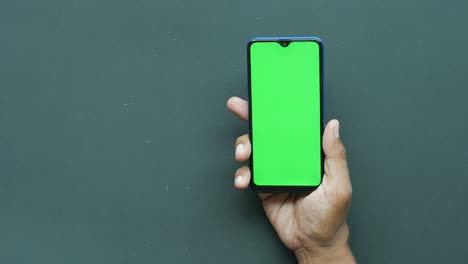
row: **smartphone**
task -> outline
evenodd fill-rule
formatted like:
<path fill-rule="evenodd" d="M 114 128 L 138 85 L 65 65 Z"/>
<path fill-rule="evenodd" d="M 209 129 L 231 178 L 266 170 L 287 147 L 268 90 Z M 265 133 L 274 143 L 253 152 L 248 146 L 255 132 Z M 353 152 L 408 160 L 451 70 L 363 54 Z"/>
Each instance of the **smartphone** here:
<path fill-rule="evenodd" d="M 311 192 L 321 184 L 323 175 L 323 161 L 324 157 L 322 149 L 323 117 L 323 45 L 321 39 L 314 37 L 258 37 L 250 40 L 247 46 L 248 63 L 249 133 L 252 146 L 252 153 L 250 159 L 250 168 L 252 177 L 251 186 L 256 192 Z"/>

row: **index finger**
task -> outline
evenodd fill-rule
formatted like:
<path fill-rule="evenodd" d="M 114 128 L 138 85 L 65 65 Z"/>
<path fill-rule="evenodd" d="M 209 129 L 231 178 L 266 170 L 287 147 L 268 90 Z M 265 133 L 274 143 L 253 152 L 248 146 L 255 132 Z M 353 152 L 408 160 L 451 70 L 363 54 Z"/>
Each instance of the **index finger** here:
<path fill-rule="evenodd" d="M 249 115 L 248 102 L 245 100 L 238 97 L 231 97 L 227 102 L 227 108 L 233 113 L 245 121 L 248 121 L 249 117 Z"/>

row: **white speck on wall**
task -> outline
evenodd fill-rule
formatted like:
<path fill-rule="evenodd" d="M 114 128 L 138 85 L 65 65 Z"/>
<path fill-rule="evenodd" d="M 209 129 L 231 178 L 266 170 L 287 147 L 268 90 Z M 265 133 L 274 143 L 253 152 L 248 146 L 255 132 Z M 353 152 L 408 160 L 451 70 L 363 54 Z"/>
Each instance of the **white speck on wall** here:
<path fill-rule="evenodd" d="M 186 186 L 186 190 L 190 190 L 189 186 Z"/>
<path fill-rule="evenodd" d="M 129 96 L 127 101 L 126 103 L 123 103 L 123 107 L 126 108 L 130 106 L 130 104 L 133 104 L 133 100 L 134 96 Z"/>
<path fill-rule="evenodd" d="M 168 191 L 169 190 L 169 186 L 165 186 L 165 190 Z"/>
<path fill-rule="evenodd" d="M 146 140 L 146 143 L 151 143 L 151 140 Z"/>

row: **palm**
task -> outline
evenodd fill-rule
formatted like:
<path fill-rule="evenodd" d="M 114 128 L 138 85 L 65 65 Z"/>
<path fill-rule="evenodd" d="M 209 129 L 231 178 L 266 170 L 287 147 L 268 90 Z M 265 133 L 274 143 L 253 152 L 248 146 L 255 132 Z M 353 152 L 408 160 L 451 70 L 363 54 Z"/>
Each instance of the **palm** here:
<path fill-rule="evenodd" d="M 327 187 L 327 177 L 325 176 L 322 184 L 313 192 L 307 196 L 299 194 L 282 193 L 274 194 L 268 194 L 261 196 L 265 212 L 280 238 L 287 247 L 292 250 L 296 250 L 302 245 L 305 240 L 312 240 L 320 242 L 327 243 L 327 241 L 320 241 L 324 238 L 329 237 L 328 234 L 337 232 L 336 225 L 332 224 L 334 213 L 334 206 L 327 197 L 331 195 Z"/>

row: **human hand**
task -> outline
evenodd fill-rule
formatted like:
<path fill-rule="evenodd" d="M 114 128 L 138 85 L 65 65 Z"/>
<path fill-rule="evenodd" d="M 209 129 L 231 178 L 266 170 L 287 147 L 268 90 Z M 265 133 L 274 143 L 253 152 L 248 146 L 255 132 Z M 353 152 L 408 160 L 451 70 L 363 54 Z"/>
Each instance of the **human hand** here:
<path fill-rule="evenodd" d="M 345 149 L 339 137 L 339 121 L 331 120 L 327 125 L 324 132 L 322 145 L 325 155 L 323 180 L 320 186 L 313 192 L 308 195 L 289 193 L 265 193 L 259 194 L 266 214 L 281 240 L 288 248 L 294 252 L 300 263 L 356 263 L 348 244 L 349 231 L 346 218 L 351 201 L 352 189 L 346 158 Z M 248 133 L 237 138 L 235 145 L 235 158 L 239 163 L 248 160 L 251 154 L 251 146 Z M 232 97 L 227 102 L 228 109 L 243 120 L 248 122 L 248 102 L 237 97 Z M 236 171 L 234 184 L 237 189 L 246 189 L 249 185 L 251 174 L 248 166 L 244 165 Z"/>

